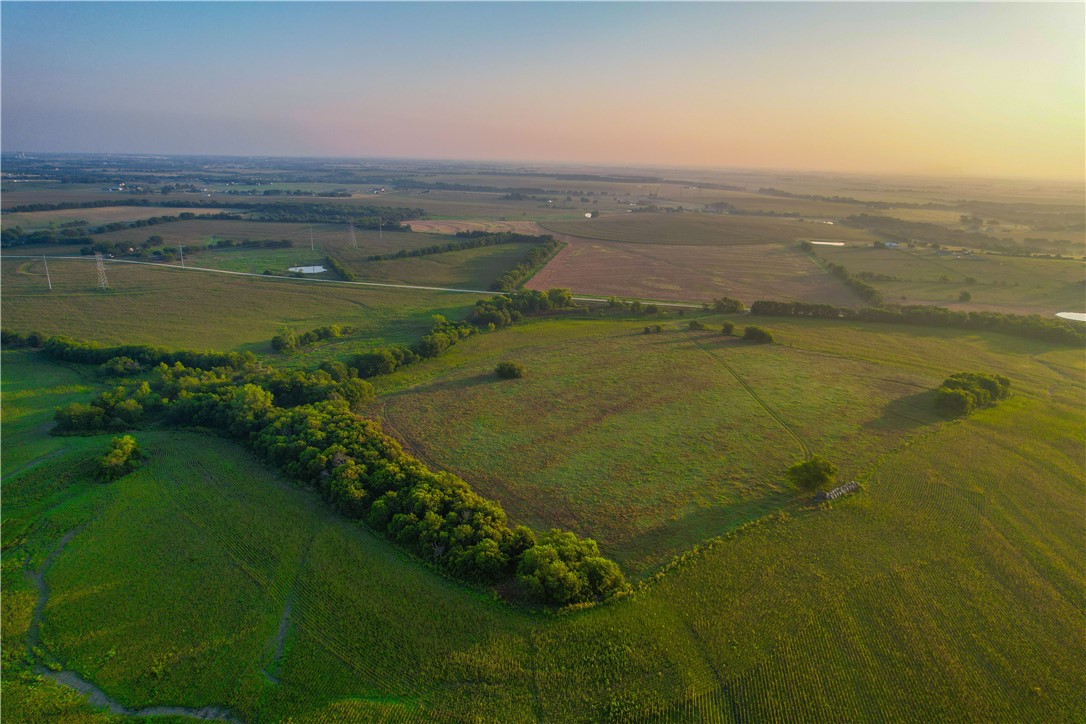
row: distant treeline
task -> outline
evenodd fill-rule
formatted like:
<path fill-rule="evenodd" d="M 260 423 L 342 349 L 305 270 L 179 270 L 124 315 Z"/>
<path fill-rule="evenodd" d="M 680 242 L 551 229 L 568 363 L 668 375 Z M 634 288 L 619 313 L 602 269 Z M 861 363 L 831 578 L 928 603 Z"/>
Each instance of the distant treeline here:
<path fill-rule="evenodd" d="M 936 306 L 920 305 L 887 305 L 883 307 L 868 307 L 856 309 L 825 304 L 815 304 L 787 301 L 762 301 L 751 304 L 751 313 L 756 315 L 804 317 L 904 324 L 996 332 L 1061 344 L 1081 344 L 1086 341 L 1086 325 L 1055 318 L 1048 318 L 1037 315 L 1017 315 L 994 312 L 956 311 Z"/>
<path fill-rule="evenodd" d="M 630 589 L 618 565 L 600 555 L 596 542 L 556 529 L 538 538 L 524 525 L 511 529 L 501 505 L 477 495 L 459 476 L 432 470 L 408 454 L 373 421 L 364 419 L 353 412 L 373 398 L 373 388 L 340 363 L 325 363 L 315 372 L 271 370 L 250 363 L 204 369 L 159 363 L 148 381 L 118 386 L 85 405 L 77 403 L 57 410 L 56 417 L 60 431 L 128 429 L 150 412 L 175 425 L 194 425 L 217 429 L 243 443 L 290 476 L 314 487 L 344 515 L 363 522 L 434 566 L 463 579 L 493 584 L 514 579 L 526 597 L 546 604 L 561 605 L 600 602 Z M 67 340 L 45 346 L 49 349 L 104 349 Z M 178 358 L 218 353 L 163 352 L 160 356 Z"/>
<path fill-rule="evenodd" d="M 511 292 L 528 279 L 560 248 L 561 243 L 552 238 L 546 237 L 545 241 L 531 249 L 524 260 L 512 269 L 506 272 L 491 285 L 493 290 Z"/>
<path fill-rule="evenodd" d="M 402 249 L 393 253 L 372 255 L 367 258 L 368 261 L 377 261 L 415 257 L 452 252 L 489 246 L 516 243 L 541 243 L 554 239 L 549 235 L 537 236 L 508 232 L 491 233 L 473 231 L 475 232 L 457 232 L 456 236 L 462 240 L 449 242 L 410 250 Z"/>
<path fill-rule="evenodd" d="M 850 216 L 839 222 L 843 225 L 870 230 L 887 240 L 906 244 L 917 240 L 938 249 L 940 245 L 950 245 L 982 249 L 1009 255 L 1027 256 L 1033 253 L 1045 253 L 1042 249 L 999 239 L 983 232 L 952 229 L 934 223 L 906 221 L 892 217 L 862 214 Z"/>
<path fill-rule="evenodd" d="M 332 223 L 353 222 L 357 228 L 370 229 L 382 228 L 387 231 L 410 230 L 399 222 L 426 216 L 422 208 L 370 206 L 339 204 L 273 203 L 206 200 L 177 200 L 119 199 L 97 201 L 28 204 L 7 209 L 3 213 L 25 213 L 74 209 L 130 206 L 171 208 L 175 207 L 215 209 L 220 208 L 244 210 L 252 220 L 305 223 Z M 182 213 L 179 218 L 195 218 Z"/>
<path fill-rule="evenodd" d="M 869 208 L 884 210 L 895 208 L 909 208 L 943 210 L 953 210 L 958 207 L 931 202 L 923 203 L 872 201 L 874 200 L 865 201 L 850 197 L 817 195 L 813 194 L 798 194 L 770 187 L 758 189 L 758 193 L 778 197 L 857 205 Z"/>

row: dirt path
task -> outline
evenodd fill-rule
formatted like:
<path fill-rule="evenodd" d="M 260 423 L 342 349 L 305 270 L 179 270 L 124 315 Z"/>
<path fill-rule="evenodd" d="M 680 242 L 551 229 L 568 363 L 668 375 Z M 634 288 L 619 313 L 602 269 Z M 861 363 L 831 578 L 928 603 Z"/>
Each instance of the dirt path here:
<path fill-rule="evenodd" d="M 725 360 L 709 351 L 695 339 L 691 337 L 695 345 L 704 353 L 729 372 L 732 376 L 747 392 L 799 445 L 803 452 L 805 459 L 811 459 L 812 451 L 800 435 L 775 411 L 759 396 L 756 392 Z"/>

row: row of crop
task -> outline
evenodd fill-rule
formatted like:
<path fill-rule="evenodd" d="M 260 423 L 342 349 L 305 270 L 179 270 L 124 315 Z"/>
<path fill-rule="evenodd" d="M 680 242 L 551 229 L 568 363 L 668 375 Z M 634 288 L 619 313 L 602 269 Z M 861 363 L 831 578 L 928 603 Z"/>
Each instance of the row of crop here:
<path fill-rule="evenodd" d="M 994 312 L 958 311 L 927 305 L 891 305 L 856 309 L 825 304 L 759 300 L 751 305 L 751 314 L 771 316 L 802 317 L 903 324 L 996 332 L 1063 344 L 1080 344 L 1086 341 L 1086 326 L 1054 318 L 1044 318 L 1038 315 L 1019 315 Z"/>

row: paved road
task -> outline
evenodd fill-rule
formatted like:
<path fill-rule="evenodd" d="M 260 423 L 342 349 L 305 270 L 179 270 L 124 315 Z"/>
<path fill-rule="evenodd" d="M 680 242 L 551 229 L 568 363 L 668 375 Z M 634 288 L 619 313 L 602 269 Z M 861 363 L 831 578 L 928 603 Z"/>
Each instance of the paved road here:
<path fill-rule="evenodd" d="M 508 294 L 491 290 L 482 290 L 403 284 L 289 277 L 207 268 L 188 265 L 184 267 L 158 262 L 144 262 L 132 260 L 112 259 L 102 260 L 112 264 L 134 264 L 178 271 L 212 273 L 251 277 L 300 283 L 320 283 L 434 291 L 439 291 L 489 296 Z M 701 304 L 681 302 L 665 302 L 650 300 L 639 300 L 645 303 L 651 303 L 659 306 L 689 308 L 701 308 Z M 574 301 L 589 302 L 604 302 L 608 300 L 604 297 L 574 296 Z M 69 259 L 93 261 L 93 257 L 82 256 L 48 256 L 47 259 Z M 15 255 L 5 254 L 0 258 L 41 259 L 41 255 Z"/>

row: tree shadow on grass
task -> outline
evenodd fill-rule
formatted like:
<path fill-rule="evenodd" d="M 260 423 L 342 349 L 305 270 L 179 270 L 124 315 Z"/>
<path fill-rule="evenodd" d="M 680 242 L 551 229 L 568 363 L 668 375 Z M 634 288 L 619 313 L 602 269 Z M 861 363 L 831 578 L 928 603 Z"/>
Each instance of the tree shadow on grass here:
<path fill-rule="evenodd" d="M 883 407 L 881 417 L 865 423 L 864 427 L 869 430 L 886 433 L 904 433 L 914 431 L 921 427 L 944 422 L 944 418 L 935 411 L 934 402 L 936 395 L 934 390 L 926 390 L 892 400 Z"/>
<path fill-rule="evenodd" d="M 455 378 L 444 377 L 419 385 L 407 388 L 399 394 L 409 393 L 413 395 L 434 392 L 445 392 L 453 390 L 463 390 L 486 384 L 516 383 L 518 380 L 505 380 L 500 377 L 492 370 L 463 377 Z"/>

